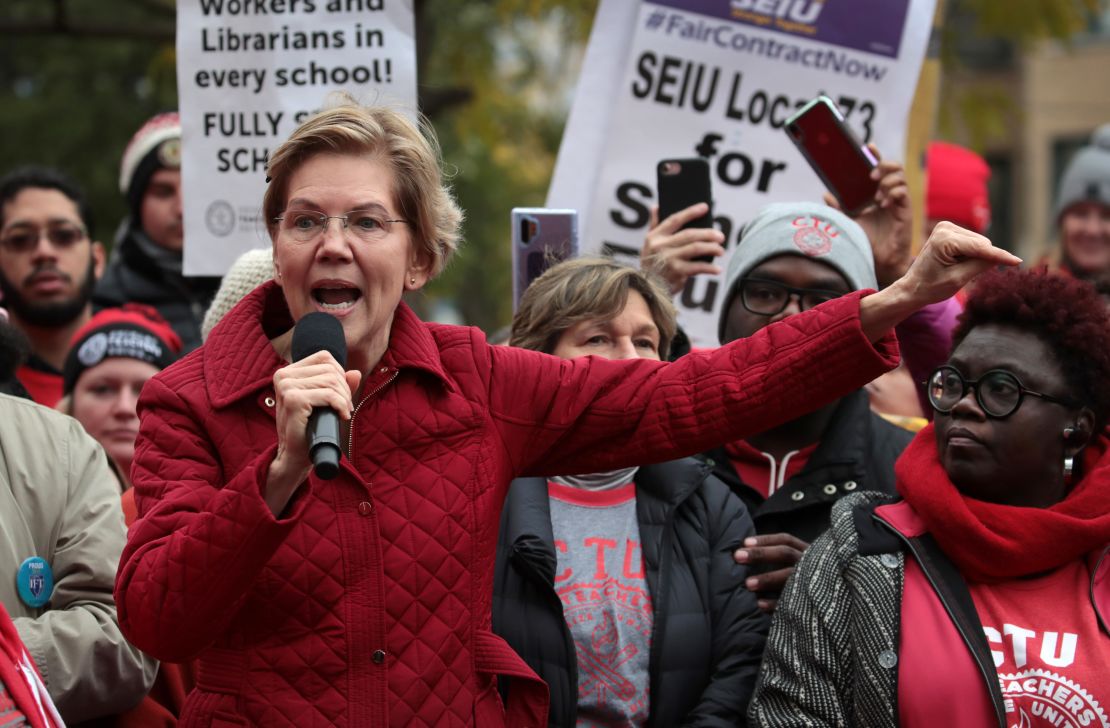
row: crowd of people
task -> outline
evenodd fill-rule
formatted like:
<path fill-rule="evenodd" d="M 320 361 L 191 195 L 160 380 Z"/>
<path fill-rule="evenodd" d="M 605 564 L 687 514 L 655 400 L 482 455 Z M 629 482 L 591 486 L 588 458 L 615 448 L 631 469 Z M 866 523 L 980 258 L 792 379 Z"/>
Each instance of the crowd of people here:
<path fill-rule="evenodd" d="M 874 204 L 850 218 L 831 199 L 770 204 L 746 221 L 723 275 L 718 347 L 690 351 L 670 298 L 692 276 L 718 269 L 697 259 L 724 254 L 721 232 L 684 226 L 707 211 L 699 204 L 650 224 L 638 269 L 599 257 L 554 264 L 523 293 L 506 346 L 491 344 L 478 329 L 422 322 L 404 300 L 441 274 L 458 248 L 463 215 L 446 183 L 433 133 L 395 112 L 342 99 L 307 120 L 270 155 L 263 209 L 272 248 L 246 253 L 221 280 L 182 275 L 181 128 L 177 113 L 158 114 L 139 129 L 121 156 L 120 188 L 129 210 L 107 255 L 81 187 L 59 170 L 24 166 L 0 178 L 0 549 L 6 556 L 0 595 L 0 725 L 870 726 L 967 725 L 1105 725 L 1110 702 L 1110 486 L 1106 461 L 1110 372 L 1110 124 L 1097 130 L 1064 172 L 1055 206 L 1059 239 L 1052 253 L 1026 266 L 989 239 L 988 166 L 972 151 L 940 141 L 929 146 L 927 211 L 916 221 L 901 163 L 881 160 Z M 339 320 L 348 355 L 294 354 L 297 323 L 321 311 Z M 338 414 L 342 459 L 334 479 L 314 470 L 308 423 L 322 409 Z M 910 241 L 919 225 L 927 238 L 915 255 Z"/>

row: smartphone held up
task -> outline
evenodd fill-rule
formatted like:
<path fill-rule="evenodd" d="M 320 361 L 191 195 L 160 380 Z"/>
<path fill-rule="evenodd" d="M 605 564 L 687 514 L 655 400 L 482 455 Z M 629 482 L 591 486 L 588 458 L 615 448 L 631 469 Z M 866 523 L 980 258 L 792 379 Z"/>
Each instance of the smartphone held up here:
<path fill-rule="evenodd" d="M 713 228 L 711 182 L 709 164 L 705 158 L 687 158 L 685 159 L 664 159 L 657 164 L 657 188 L 660 221 L 697 203 L 706 203 L 708 210 L 705 215 L 690 221 L 683 225 L 681 229 L 694 228 Z M 713 256 L 702 256 L 691 260 L 699 262 L 712 262 Z"/>
<path fill-rule="evenodd" d="M 855 215 L 874 202 L 879 182 L 871 177 L 871 172 L 878 164 L 878 160 L 867 146 L 848 127 L 843 116 L 832 100 L 825 96 L 818 96 L 787 119 L 784 128 L 793 142 L 839 203 L 843 211 L 850 215 Z"/>
<path fill-rule="evenodd" d="M 512 208 L 511 217 L 512 237 L 513 309 L 515 311 L 522 295 L 529 285 L 553 264 L 578 256 L 578 215 L 576 210 L 568 209 L 530 208 Z"/>

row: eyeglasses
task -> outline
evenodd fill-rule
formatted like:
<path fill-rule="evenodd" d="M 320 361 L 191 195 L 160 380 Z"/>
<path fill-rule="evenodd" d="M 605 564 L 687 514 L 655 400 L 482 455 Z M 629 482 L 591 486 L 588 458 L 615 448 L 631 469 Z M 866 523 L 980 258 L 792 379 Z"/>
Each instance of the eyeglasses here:
<path fill-rule="evenodd" d="M 87 233 L 83 228 L 73 224 L 61 223 L 42 228 L 34 227 L 17 227 L 0 237 L 0 247 L 14 253 L 26 253 L 35 249 L 44 234 L 51 244 L 58 250 L 65 250 L 85 239 Z"/>
<path fill-rule="evenodd" d="M 1027 395 L 1065 406 L 1079 406 L 1078 402 L 1033 391 L 1023 386 L 1015 375 L 1005 370 L 995 369 L 988 371 L 976 380 L 968 380 L 954 367 L 946 365 L 935 370 L 926 382 L 927 393 L 930 404 L 937 413 L 948 415 L 966 395 L 968 390 L 974 388 L 977 404 L 988 417 L 1000 419 L 1010 416 L 1021 406 L 1023 398 Z"/>
<path fill-rule="evenodd" d="M 375 242 L 382 239 L 391 232 L 393 223 L 408 223 L 402 219 L 388 219 L 382 212 L 374 210 L 352 210 L 343 215 L 330 216 L 318 211 L 304 210 L 287 210 L 283 215 L 273 219 L 280 224 L 280 229 L 296 242 L 302 243 L 311 242 L 324 232 L 330 219 L 340 220 L 344 231 L 352 232 L 356 237 L 365 242 Z"/>
<path fill-rule="evenodd" d="M 740 280 L 741 294 L 741 301 L 745 309 L 752 313 L 763 315 L 775 315 L 786 309 L 792 295 L 798 296 L 800 311 L 805 311 L 846 294 L 841 292 L 813 289 L 795 288 L 776 281 L 754 278 L 745 278 Z"/>

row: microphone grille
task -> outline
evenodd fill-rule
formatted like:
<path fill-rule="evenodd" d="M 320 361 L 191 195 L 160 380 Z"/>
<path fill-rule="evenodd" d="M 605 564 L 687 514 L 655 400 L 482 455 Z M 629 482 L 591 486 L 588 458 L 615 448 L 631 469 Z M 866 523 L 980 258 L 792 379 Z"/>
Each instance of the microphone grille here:
<path fill-rule="evenodd" d="M 292 340 L 292 359 L 298 361 L 319 351 L 327 350 L 341 366 L 346 366 L 347 350 L 342 324 L 336 317 L 322 312 L 311 312 L 302 317 L 295 325 Z"/>

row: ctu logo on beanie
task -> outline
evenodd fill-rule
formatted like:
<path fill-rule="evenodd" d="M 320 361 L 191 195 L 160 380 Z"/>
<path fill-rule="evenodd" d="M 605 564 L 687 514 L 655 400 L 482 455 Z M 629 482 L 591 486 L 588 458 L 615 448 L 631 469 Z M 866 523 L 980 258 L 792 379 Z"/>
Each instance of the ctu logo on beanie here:
<path fill-rule="evenodd" d="M 833 239 L 839 237 L 840 232 L 833 223 L 814 216 L 803 216 L 795 218 L 792 222 L 793 227 L 798 228 L 793 237 L 794 243 L 801 252 L 810 257 L 814 257 L 826 255 L 832 251 Z"/>

